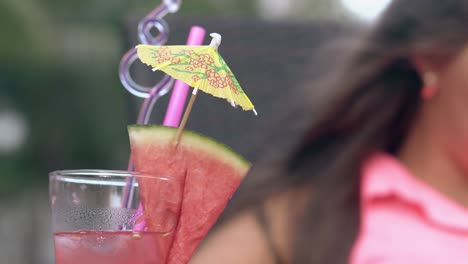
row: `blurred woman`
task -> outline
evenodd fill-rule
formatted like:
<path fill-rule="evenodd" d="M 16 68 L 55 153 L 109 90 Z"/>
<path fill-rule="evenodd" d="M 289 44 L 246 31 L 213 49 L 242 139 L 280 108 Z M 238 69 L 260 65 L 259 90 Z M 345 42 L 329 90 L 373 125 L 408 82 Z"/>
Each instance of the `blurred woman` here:
<path fill-rule="evenodd" d="M 204 243 L 192 263 L 295 263 L 299 264 L 348 263 L 466 263 L 468 256 L 468 157 L 465 153 L 468 148 L 468 0 L 395 0 L 371 31 L 365 36 L 342 68 L 333 75 L 334 85 L 326 85 L 325 93 L 317 95 L 317 102 L 309 107 L 309 111 L 295 117 L 308 122 L 292 149 L 278 149 L 262 162 L 256 164 L 247 180 L 240 190 L 223 222 Z M 295 139 L 284 136 L 285 141 Z M 273 146 L 282 142 L 272 141 Z"/>

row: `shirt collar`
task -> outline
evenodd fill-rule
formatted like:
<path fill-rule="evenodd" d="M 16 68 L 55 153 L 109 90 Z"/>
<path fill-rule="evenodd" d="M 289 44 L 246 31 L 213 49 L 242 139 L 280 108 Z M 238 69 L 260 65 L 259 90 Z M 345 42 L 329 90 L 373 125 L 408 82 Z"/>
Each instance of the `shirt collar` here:
<path fill-rule="evenodd" d="M 361 188 L 361 197 L 363 210 L 367 210 L 377 201 L 382 198 L 389 199 L 397 199 L 420 210 L 420 211 L 425 218 L 435 225 L 445 228 L 468 231 L 468 210 L 438 192 L 426 183 L 411 174 L 409 170 L 397 159 L 393 156 L 385 153 L 377 153 L 365 162 L 363 168 Z"/>

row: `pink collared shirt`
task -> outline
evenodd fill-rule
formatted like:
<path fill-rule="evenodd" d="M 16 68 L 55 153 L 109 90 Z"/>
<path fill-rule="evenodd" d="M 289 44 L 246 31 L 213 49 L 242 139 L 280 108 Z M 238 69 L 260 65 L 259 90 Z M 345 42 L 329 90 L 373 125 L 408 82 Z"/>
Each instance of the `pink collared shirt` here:
<path fill-rule="evenodd" d="M 363 168 L 361 191 L 361 222 L 360 233 L 352 252 L 350 262 L 352 264 L 468 264 L 468 209 L 460 206 L 415 177 L 395 158 L 387 154 L 379 153 L 370 158 Z"/>

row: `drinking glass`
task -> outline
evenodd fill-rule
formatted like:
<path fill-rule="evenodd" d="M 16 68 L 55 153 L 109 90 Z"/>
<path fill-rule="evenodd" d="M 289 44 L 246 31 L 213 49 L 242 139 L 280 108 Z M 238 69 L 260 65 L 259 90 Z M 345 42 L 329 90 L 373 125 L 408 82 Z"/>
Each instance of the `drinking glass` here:
<path fill-rule="evenodd" d="M 50 202 L 52 213 L 52 224 L 55 248 L 56 264 L 128 264 L 165 263 L 174 236 L 174 232 L 179 218 L 183 187 L 183 182 L 169 177 L 152 175 L 123 171 L 97 170 L 69 170 L 67 171 L 57 171 L 50 173 Z"/>

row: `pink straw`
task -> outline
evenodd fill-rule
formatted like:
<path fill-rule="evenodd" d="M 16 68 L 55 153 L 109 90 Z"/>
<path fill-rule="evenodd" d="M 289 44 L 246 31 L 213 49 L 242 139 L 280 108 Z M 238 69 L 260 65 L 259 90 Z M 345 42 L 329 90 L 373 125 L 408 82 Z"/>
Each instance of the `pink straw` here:
<path fill-rule="evenodd" d="M 189 90 L 189 86 L 185 83 L 179 80 L 177 80 L 173 89 L 172 93 L 166 113 L 163 125 L 173 127 L 178 127 L 181 119 Z M 189 36 L 187 41 L 187 45 L 202 45 L 206 34 L 206 30 L 199 26 L 193 26 L 190 31 Z"/>

